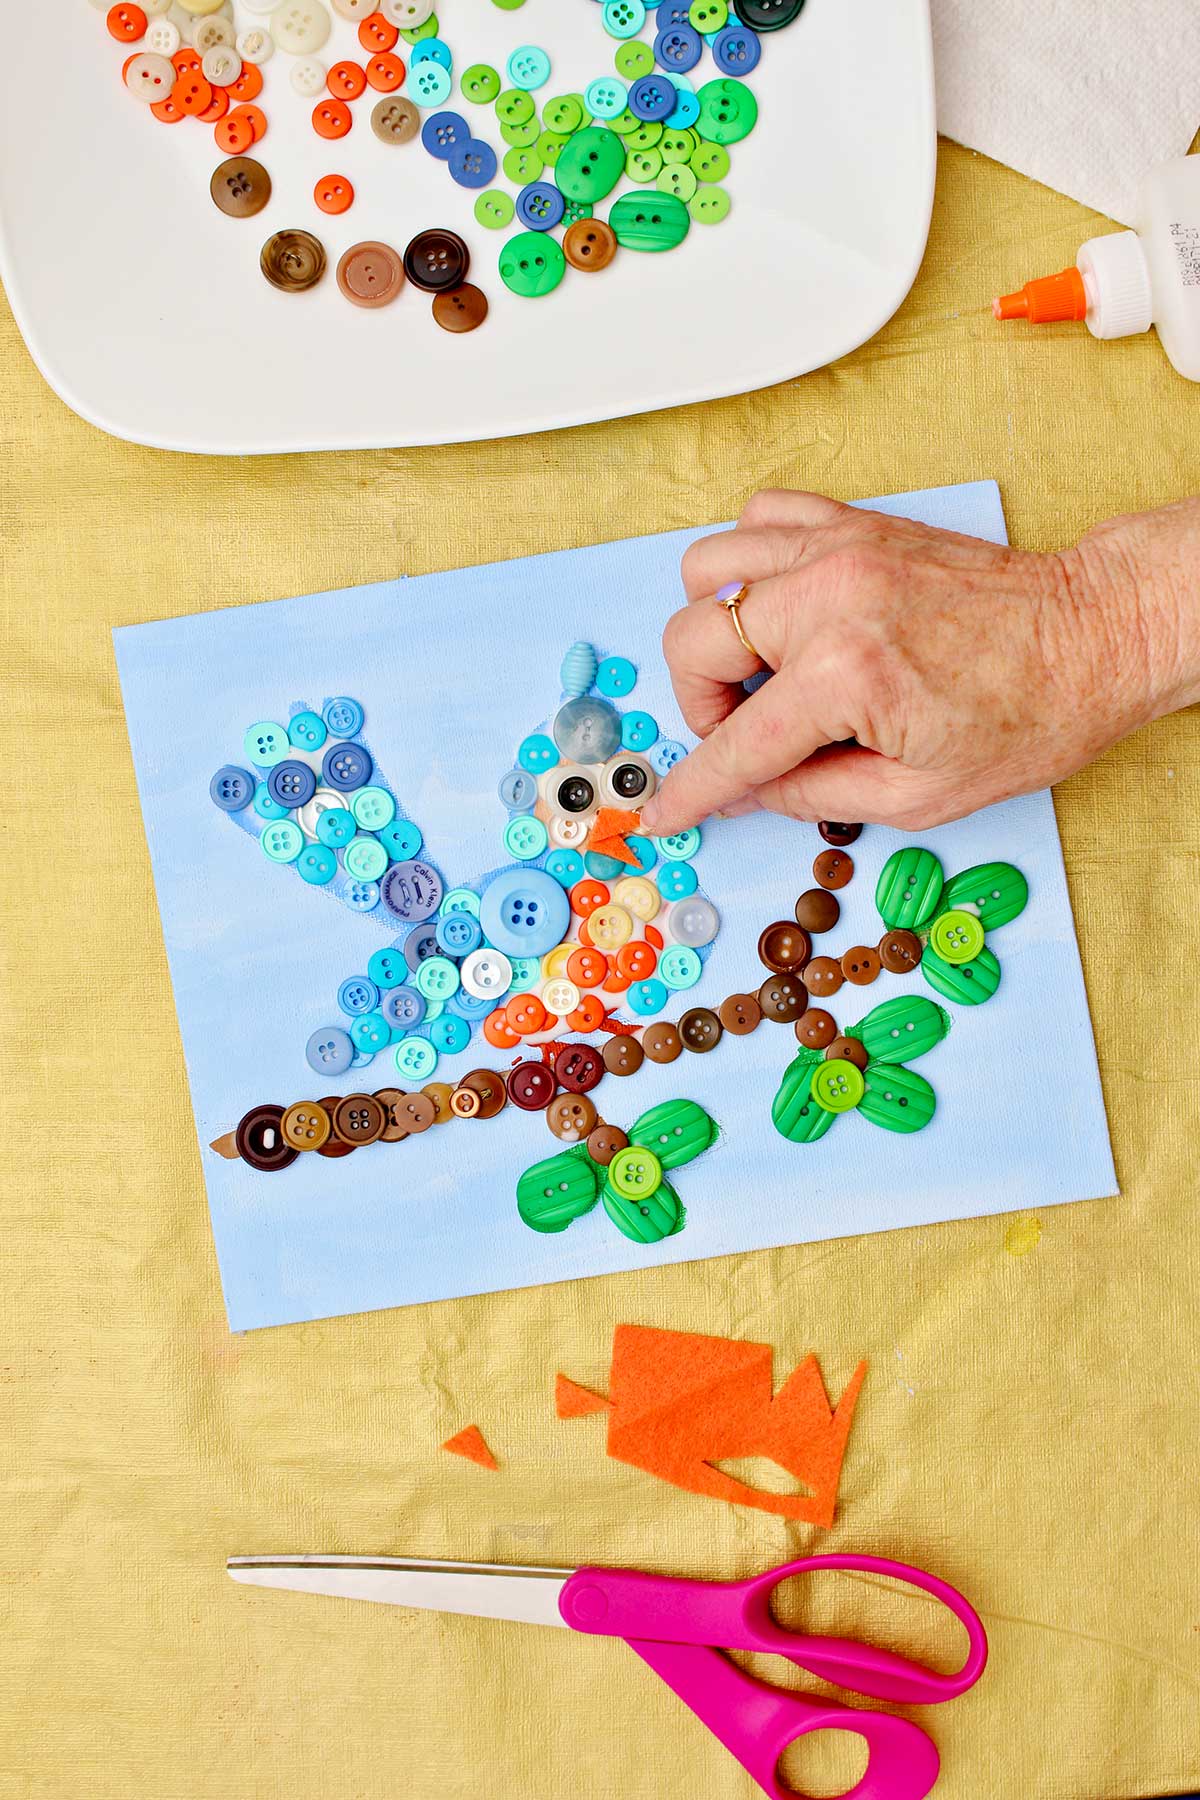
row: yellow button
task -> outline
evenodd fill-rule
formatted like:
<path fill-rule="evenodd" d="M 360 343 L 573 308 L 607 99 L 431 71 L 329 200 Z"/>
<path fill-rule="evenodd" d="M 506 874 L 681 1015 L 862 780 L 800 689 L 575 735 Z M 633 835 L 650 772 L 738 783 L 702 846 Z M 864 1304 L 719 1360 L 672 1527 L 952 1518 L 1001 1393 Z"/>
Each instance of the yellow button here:
<path fill-rule="evenodd" d="M 658 886 L 643 876 L 626 876 L 618 880 L 612 891 L 613 902 L 624 908 L 645 924 L 652 921 L 660 910 L 662 901 Z"/>
<path fill-rule="evenodd" d="M 219 11 L 224 4 L 224 0 L 178 0 L 181 10 L 194 17 L 203 17 Z"/>
<path fill-rule="evenodd" d="M 621 905 L 611 904 L 602 906 L 591 913 L 587 921 L 589 934 L 594 945 L 606 951 L 618 950 L 633 937 L 634 925 L 632 914 Z"/>
<path fill-rule="evenodd" d="M 574 941 L 558 945 L 542 958 L 541 969 L 544 978 L 551 979 L 565 977 L 569 955 L 579 946 Z"/>

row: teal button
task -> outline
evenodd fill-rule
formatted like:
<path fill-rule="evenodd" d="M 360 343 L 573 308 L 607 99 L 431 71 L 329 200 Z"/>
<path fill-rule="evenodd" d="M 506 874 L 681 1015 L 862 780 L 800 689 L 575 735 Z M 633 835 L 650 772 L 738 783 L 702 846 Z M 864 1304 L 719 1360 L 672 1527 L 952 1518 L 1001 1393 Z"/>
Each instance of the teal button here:
<path fill-rule="evenodd" d="M 659 958 L 658 973 L 663 983 L 671 990 L 680 991 L 693 987 L 700 979 L 703 965 L 696 951 L 685 945 L 672 945 L 665 949 Z"/>
<path fill-rule="evenodd" d="M 378 831 L 379 838 L 392 861 L 401 862 L 409 861 L 418 857 L 423 847 L 423 836 L 420 830 L 410 819 L 395 819 Z"/>
<path fill-rule="evenodd" d="M 381 842 L 376 838 L 369 836 L 357 836 L 344 852 L 344 862 L 347 873 L 360 881 L 376 881 L 388 867 L 388 854 Z"/>
<path fill-rule="evenodd" d="M 701 846 L 702 836 L 699 828 L 692 827 L 688 830 L 655 839 L 656 846 L 663 858 L 670 861 L 686 861 L 695 856 Z"/>
<path fill-rule="evenodd" d="M 337 871 L 336 856 L 332 850 L 322 844 L 308 844 L 301 853 L 296 864 L 303 881 L 311 885 L 326 885 L 334 879 Z"/>
<path fill-rule="evenodd" d="M 599 664 L 596 679 L 596 686 L 599 692 L 609 698 L 622 697 L 631 693 L 637 681 L 637 670 L 631 661 L 622 657 L 609 657 Z"/>
<path fill-rule="evenodd" d="M 633 711 L 623 715 L 621 726 L 621 742 L 623 748 L 643 752 L 651 748 L 657 741 L 660 735 L 657 721 L 649 713 Z"/>
<path fill-rule="evenodd" d="M 543 86 L 549 78 L 551 70 L 550 57 L 539 46 L 525 45 L 513 50 L 506 63 L 506 73 L 514 88 L 528 92 Z"/>
<path fill-rule="evenodd" d="M 246 757 L 258 767 L 267 768 L 274 766 L 290 754 L 291 746 L 286 730 L 275 722 L 265 721 L 252 725 L 244 735 L 243 746 Z"/>
<path fill-rule="evenodd" d="M 439 908 L 439 915 L 444 916 L 454 913 L 467 913 L 478 919 L 480 907 L 479 895 L 472 890 L 464 887 L 450 889 L 444 896 Z"/>
<path fill-rule="evenodd" d="M 440 63 L 431 59 L 422 62 L 415 67 L 410 66 L 408 78 L 408 93 L 420 106 L 429 107 L 439 105 L 449 96 L 452 88 L 452 76 Z"/>
<path fill-rule="evenodd" d="M 658 870 L 656 880 L 660 891 L 664 898 L 670 901 L 689 897 L 697 891 L 698 877 L 694 867 L 687 861 L 667 861 Z"/>
<path fill-rule="evenodd" d="M 396 811 L 395 800 L 387 790 L 378 786 L 365 786 L 355 792 L 349 805 L 358 826 L 364 831 L 378 832 L 393 821 Z"/>
<path fill-rule="evenodd" d="M 637 859 L 637 873 L 644 874 L 653 868 L 658 859 L 653 842 L 642 834 L 629 834 L 625 840 L 626 846 Z"/>
<path fill-rule="evenodd" d="M 621 861 L 602 853 L 589 851 L 585 856 L 585 864 L 586 872 L 598 880 L 606 882 L 630 871 L 629 866 Z"/>
<path fill-rule="evenodd" d="M 352 841 L 356 833 L 356 826 L 353 814 L 345 807 L 330 807 L 320 812 L 316 825 L 316 833 L 319 841 L 325 846 L 335 849 L 342 848 Z"/>
<path fill-rule="evenodd" d="M 438 1064 L 438 1052 L 427 1038 L 410 1035 L 396 1046 L 394 1060 L 397 1071 L 411 1080 L 417 1081 L 426 1079 L 432 1075 Z"/>
<path fill-rule="evenodd" d="M 560 848 L 551 852 L 545 864 L 546 870 L 563 888 L 568 889 L 576 884 L 586 874 L 583 859 L 575 850 Z"/>
<path fill-rule="evenodd" d="M 328 732 L 325 722 L 319 714 L 309 710 L 300 712 L 291 719 L 288 729 L 290 743 L 297 748 L 309 751 L 319 750 L 327 740 Z"/>
<path fill-rule="evenodd" d="M 602 77 L 592 81 L 585 91 L 586 104 L 594 117 L 607 120 L 619 116 L 626 108 L 628 91 L 625 83 L 614 77 Z"/>
<path fill-rule="evenodd" d="M 254 811 L 262 818 L 268 820 L 277 820 L 287 818 L 289 810 L 271 796 L 267 784 L 260 782 L 256 786 L 253 804 Z"/>
<path fill-rule="evenodd" d="M 419 992 L 428 999 L 446 1001 L 459 989 L 460 979 L 456 965 L 447 958 L 435 955 L 424 959 L 420 964 L 415 975 L 415 984 Z"/>
<path fill-rule="evenodd" d="M 521 991 L 539 977 L 541 969 L 540 959 L 532 956 L 511 956 L 509 960 L 512 968 L 512 980 L 511 987 L 513 991 Z"/>
<path fill-rule="evenodd" d="M 516 815 L 509 822 L 504 831 L 503 841 L 510 855 L 519 860 L 525 861 L 534 859 L 546 849 L 548 842 L 548 833 L 543 823 L 532 815 Z"/>
<path fill-rule="evenodd" d="M 471 1035 L 471 1028 L 468 1022 L 461 1017 L 453 1014 L 446 1014 L 435 1021 L 429 1029 L 429 1038 L 439 1052 L 445 1054 L 456 1054 L 467 1048 Z"/>
<path fill-rule="evenodd" d="M 291 863 L 299 857 L 304 847 L 305 840 L 300 827 L 287 819 L 279 821 L 268 821 L 260 837 L 260 843 L 265 855 L 272 861 L 280 863 Z"/>
<path fill-rule="evenodd" d="M 528 736 L 519 747 L 517 759 L 520 767 L 536 775 L 553 768 L 559 761 L 558 749 L 549 735 L 539 733 Z"/>
<path fill-rule="evenodd" d="M 612 37 L 623 40 L 634 37 L 643 29 L 646 19 L 646 7 L 642 0 L 606 0 L 602 15 L 602 21 L 605 31 Z"/>
<path fill-rule="evenodd" d="M 391 1027 L 382 1013 L 376 1010 L 355 1018 L 349 1029 L 349 1035 L 356 1048 L 363 1054 L 373 1054 L 387 1047 L 391 1041 Z"/>

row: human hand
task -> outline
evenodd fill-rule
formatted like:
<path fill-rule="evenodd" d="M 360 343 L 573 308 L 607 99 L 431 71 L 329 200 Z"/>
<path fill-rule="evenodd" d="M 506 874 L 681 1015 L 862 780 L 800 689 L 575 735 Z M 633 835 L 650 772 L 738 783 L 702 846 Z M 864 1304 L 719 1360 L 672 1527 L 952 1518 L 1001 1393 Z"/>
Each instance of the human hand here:
<path fill-rule="evenodd" d="M 805 819 L 832 818 L 923 829 L 1066 777 L 1137 726 L 1200 695 L 1200 501 L 1111 522 L 1060 555 L 1021 551 L 848 506 L 813 494 L 769 491 L 752 498 L 735 529 L 696 541 L 682 559 L 687 604 L 668 621 L 663 642 L 675 692 L 686 721 L 703 742 L 664 779 L 641 819 L 657 836 L 683 830 L 715 812 L 761 807 Z M 731 581 L 750 584 L 739 618 L 761 661 L 748 654 L 714 593 Z M 766 665 L 775 674 L 748 698 L 741 683 Z"/>

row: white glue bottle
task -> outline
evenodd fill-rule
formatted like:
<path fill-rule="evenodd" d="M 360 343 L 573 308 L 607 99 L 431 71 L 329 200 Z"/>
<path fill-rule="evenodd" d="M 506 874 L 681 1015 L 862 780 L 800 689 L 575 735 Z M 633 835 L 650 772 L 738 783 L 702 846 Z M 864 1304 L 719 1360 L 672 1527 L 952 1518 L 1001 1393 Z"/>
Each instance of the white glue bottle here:
<path fill-rule="evenodd" d="M 1144 178 L 1135 201 L 1135 228 L 1089 239 L 1079 250 L 1075 266 L 1058 274 L 1029 281 L 1021 290 L 992 301 L 996 319 L 1024 319 L 1032 323 L 1083 319 L 1096 337 L 1112 339 L 1156 328 L 1162 347 L 1175 369 L 1189 380 L 1200 381 L 1200 154 L 1176 159 L 1157 166 Z"/>

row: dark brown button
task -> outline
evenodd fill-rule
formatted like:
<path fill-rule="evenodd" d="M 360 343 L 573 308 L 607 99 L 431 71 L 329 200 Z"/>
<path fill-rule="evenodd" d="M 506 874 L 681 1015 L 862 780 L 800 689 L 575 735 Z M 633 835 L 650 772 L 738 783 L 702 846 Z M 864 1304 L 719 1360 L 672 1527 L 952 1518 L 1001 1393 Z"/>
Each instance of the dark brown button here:
<path fill-rule="evenodd" d="M 587 1150 L 593 1161 L 603 1166 L 607 1166 L 619 1150 L 628 1147 L 628 1136 L 618 1127 L 600 1122 L 589 1135 L 587 1141 Z"/>
<path fill-rule="evenodd" d="M 240 1121 L 235 1132 L 235 1141 L 239 1156 L 253 1168 L 262 1172 L 276 1172 L 287 1167 L 296 1160 L 299 1152 L 285 1140 L 281 1126 L 285 1108 L 272 1104 L 261 1104 L 251 1109 Z"/>
<path fill-rule="evenodd" d="M 803 971 L 802 979 L 809 992 L 816 998 L 826 998 L 837 992 L 843 984 L 845 978 L 840 963 L 827 955 L 813 958 Z"/>
<path fill-rule="evenodd" d="M 779 921 L 767 926 L 761 934 L 758 943 L 758 957 L 765 967 L 777 973 L 792 972 L 802 967 L 811 958 L 812 946 L 808 933 L 797 924 L 786 921 Z"/>
<path fill-rule="evenodd" d="M 807 996 L 800 975 L 785 973 L 771 976 L 763 984 L 758 993 L 758 1001 L 764 1018 L 777 1023 L 789 1023 L 799 1018 L 807 1008 Z"/>
<path fill-rule="evenodd" d="M 373 309 L 389 304 L 397 297 L 405 283 L 404 267 L 397 252 L 385 244 L 375 241 L 366 241 L 351 246 L 342 256 L 337 265 L 336 278 L 339 289 L 346 298 L 360 308 Z"/>
<path fill-rule="evenodd" d="M 762 1010 L 757 998 L 751 994 L 734 994 L 724 1000 L 718 1010 L 718 1015 L 724 1029 L 734 1035 L 746 1035 L 753 1031 L 762 1020 Z"/>
<path fill-rule="evenodd" d="M 450 1101 L 453 1091 L 453 1084 L 442 1081 L 427 1084 L 422 1087 L 421 1093 L 430 1099 L 435 1109 L 435 1123 L 445 1123 L 454 1117 L 450 1107 Z"/>
<path fill-rule="evenodd" d="M 270 176 L 261 163 L 248 157 L 231 157 L 215 169 L 210 182 L 212 200 L 223 213 L 236 218 L 255 216 L 266 206 L 272 191 Z"/>
<path fill-rule="evenodd" d="M 431 293 L 443 293 L 460 286 L 465 280 L 470 262 L 469 250 L 464 242 L 456 233 L 444 228 L 433 228 L 417 234 L 406 248 L 403 260 L 404 271 L 414 286 Z"/>
<path fill-rule="evenodd" d="M 710 1008 L 696 1007 L 687 1011 L 679 1022 L 679 1035 L 685 1048 L 696 1053 L 706 1053 L 714 1049 L 724 1032 L 719 1017 Z"/>
<path fill-rule="evenodd" d="M 552 1133 L 562 1141 L 570 1143 L 579 1143 L 587 1139 L 598 1123 L 598 1114 L 595 1105 L 587 1094 L 559 1094 L 550 1104 L 546 1114 L 547 1122 Z"/>
<path fill-rule="evenodd" d="M 813 864 L 813 877 L 823 889 L 841 889 L 848 885 L 854 875 L 854 864 L 852 859 L 842 851 L 831 849 L 819 854 Z"/>
<path fill-rule="evenodd" d="M 466 283 L 448 292 L 436 294 L 432 304 L 433 319 L 443 329 L 453 333 L 465 333 L 473 330 L 483 323 L 488 314 L 488 301 L 482 291 L 472 284 Z"/>
<path fill-rule="evenodd" d="M 859 945 L 851 948 L 844 953 L 840 959 L 840 965 L 845 978 L 854 985 L 863 986 L 868 985 L 876 980 L 881 971 L 882 965 L 878 952 L 873 948 Z"/>
<path fill-rule="evenodd" d="M 604 1075 L 604 1062 L 601 1053 L 590 1045 L 572 1044 L 561 1051 L 554 1064 L 554 1073 L 560 1085 L 572 1093 L 587 1093 L 598 1085 Z"/>
<path fill-rule="evenodd" d="M 830 1042 L 825 1052 L 825 1060 L 843 1059 L 850 1062 L 862 1072 L 866 1069 L 869 1058 L 865 1045 L 857 1038 L 839 1035 Z"/>
<path fill-rule="evenodd" d="M 612 1037 L 606 1042 L 603 1052 L 604 1069 L 617 1076 L 630 1076 L 642 1066 L 646 1054 L 642 1045 L 636 1037 L 627 1034 Z"/>
<path fill-rule="evenodd" d="M 914 972 L 922 959 L 923 946 L 919 937 L 910 930 L 900 928 L 885 933 L 878 944 L 878 952 L 883 968 L 892 973 L 905 974 Z"/>
<path fill-rule="evenodd" d="M 486 1120 L 496 1116 L 507 1104 L 507 1091 L 502 1077 L 494 1071 L 481 1069 L 473 1071 L 464 1076 L 451 1095 L 450 1109 L 458 1117 Z"/>
<path fill-rule="evenodd" d="M 260 267 L 265 278 L 276 288 L 284 292 L 302 292 L 316 285 L 326 270 L 326 255 L 322 242 L 309 232 L 297 229 L 288 229 L 276 233 L 264 243 L 260 256 Z"/>
<path fill-rule="evenodd" d="M 424 1092 L 413 1094 L 406 1094 L 398 1110 L 399 1115 L 410 1135 L 422 1133 L 432 1127 L 439 1119 L 439 1109 L 434 1099 Z"/>
<path fill-rule="evenodd" d="M 678 1030 L 674 1024 L 668 1021 L 658 1021 L 645 1029 L 642 1036 L 642 1045 L 646 1055 L 654 1062 L 662 1064 L 672 1063 L 682 1052 L 682 1041 Z"/>
<path fill-rule="evenodd" d="M 597 271 L 609 265 L 616 254 L 617 242 L 614 230 L 603 220 L 593 218 L 579 219 L 568 227 L 563 239 L 563 250 L 569 264 L 578 270 Z"/>
<path fill-rule="evenodd" d="M 383 1105 L 370 1094 L 351 1094 L 340 1099 L 333 1115 L 333 1125 L 339 1139 L 359 1147 L 373 1143 L 382 1137 L 388 1118 Z"/>
<path fill-rule="evenodd" d="M 830 821 L 818 821 L 818 832 L 827 844 L 837 847 L 845 847 L 855 842 L 861 834 L 863 827 L 861 823 L 850 823 Z"/>
<path fill-rule="evenodd" d="M 796 919 L 800 926 L 811 934 L 825 933 L 834 927 L 840 918 L 840 904 L 834 895 L 820 888 L 807 890 L 798 898 L 795 908 Z"/>
<path fill-rule="evenodd" d="M 371 114 L 371 127 L 377 138 L 385 144 L 401 144 L 411 141 L 420 130 L 421 120 L 419 111 L 412 101 L 402 97 L 386 96 L 376 103 Z"/>
<path fill-rule="evenodd" d="M 321 1102 L 330 1116 L 333 1128 L 330 1138 L 319 1149 L 317 1154 L 324 1157 L 337 1159 L 353 1154 L 355 1146 L 341 1138 L 337 1131 L 335 1119 L 336 1109 L 342 1099 L 340 1095 L 323 1096 Z"/>
<path fill-rule="evenodd" d="M 374 1097 L 383 1109 L 386 1118 L 380 1140 L 387 1142 L 399 1142 L 408 1135 L 408 1127 L 399 1110 L 407 1096 L 404 1091 L 394 1088 L 384 1088 L 375 1092 Z"/>
<path fill-rule="evenodd" d="M 540 1062 L 522 1061 L 510 1071 L 506 1083 L 509 1097 L 515 1106 L 526 1111 L 542 1110 L 554 1097 L 557 1091 L 557 1083 L 549 1068 Z"/>
<path fill-rule="evenodd" d="M 795 1023 L 795 1034 L 798 1042 L 808 1048 L 818 1050 L 825 1048 L 837 1038 L 836 1020 L 827 1012 L 818 1008 L 809 1008 Z"/>

